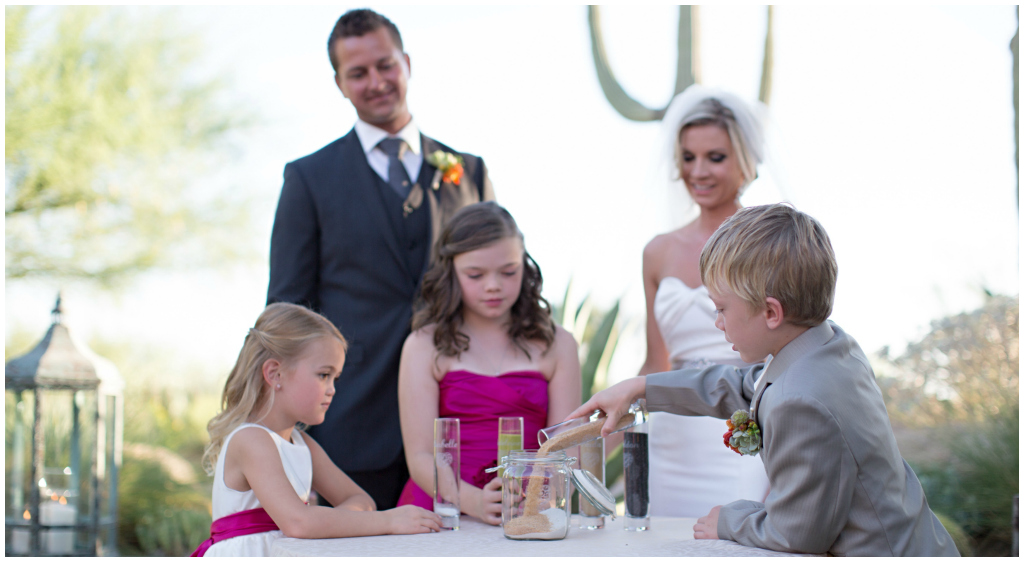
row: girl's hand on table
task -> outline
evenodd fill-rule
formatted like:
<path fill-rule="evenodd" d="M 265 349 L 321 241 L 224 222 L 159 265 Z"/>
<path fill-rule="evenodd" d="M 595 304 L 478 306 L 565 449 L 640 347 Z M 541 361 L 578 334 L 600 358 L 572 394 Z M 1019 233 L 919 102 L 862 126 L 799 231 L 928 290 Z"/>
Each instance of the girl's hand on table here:
<path fill-rule="evenodd" d="M 406 505 L 380 512 L 387 517 L 387 534 L 416 534 L 440 531 L 441 520 L 439 516 L 418 506 Z"/>

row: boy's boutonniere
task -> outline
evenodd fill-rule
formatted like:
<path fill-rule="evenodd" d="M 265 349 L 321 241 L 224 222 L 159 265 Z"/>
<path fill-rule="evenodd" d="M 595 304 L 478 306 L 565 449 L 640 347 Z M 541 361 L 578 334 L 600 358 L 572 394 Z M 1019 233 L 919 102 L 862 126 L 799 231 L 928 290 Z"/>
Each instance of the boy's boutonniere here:
<path fill-rule="evenodd" d="M 737 410 L 726 423 L 729 430 L 723 436 L 724 444 L 729 448 L 739 454 L 744 455 L 756 456 L 760 449 L 761 436 L 758 425 L 751 419 L 749 413 L 744 410 Z"/>
<path fill-rule="evenodd" d="M 438 150 L 425 157 L 427 162 L 442 172 L 442 180 L 459 186 L 464 172 L 462 156 Z"/>

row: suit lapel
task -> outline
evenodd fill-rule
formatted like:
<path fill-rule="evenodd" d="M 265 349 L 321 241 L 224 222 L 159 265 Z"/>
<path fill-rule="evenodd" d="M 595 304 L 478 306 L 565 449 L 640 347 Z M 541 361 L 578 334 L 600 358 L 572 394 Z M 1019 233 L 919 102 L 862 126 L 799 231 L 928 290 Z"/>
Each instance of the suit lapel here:
<path fill-rule="evenodd" d="M 359 202 L 359 208 L 365 210 L 370 227 L 381 232 L 387 246 L 394 256 L 395 260 L 408 275 L 408 264 L 392 220 L 387 211 L 384 198 L 380 192 L 382 181 L 370 166 L 354 129 L 347 135 L 350 139 L 342 153 L 342 160 L 339 164 L 345 167 L 344 175 L 348 176 L 347 181 Z"/>
<path fill-rule="evenodd" d="M 421 152 L 423 161 L 418 178 L 418 182 L 427 194 L 436 190 L 438 186 L 434 185 L 435 174 L 437 170 L 434 166 L 428 163 L 427 158 L 429 155 L 438 150 L 442 150 L 437 142 L 421 133 Z"/>
<path fill-rule="evenodd" d="M 427 156 L 438 150 L 443 150 L 437 142 L 421 133 L 421 149 L 423 161 L 417 182 L 423 190 L 423 196 L 430 212 L 429 231 L 430 248 L 428 252 L 428 258 L 425 263 L 424 270 L 428 269 L 433 261 L 433 249 L 437 239 L 440 235 L 441 226 L 441 214 L 437 191 L 440 186 L 440 177 L 439 170 L 427 162 Z"/>

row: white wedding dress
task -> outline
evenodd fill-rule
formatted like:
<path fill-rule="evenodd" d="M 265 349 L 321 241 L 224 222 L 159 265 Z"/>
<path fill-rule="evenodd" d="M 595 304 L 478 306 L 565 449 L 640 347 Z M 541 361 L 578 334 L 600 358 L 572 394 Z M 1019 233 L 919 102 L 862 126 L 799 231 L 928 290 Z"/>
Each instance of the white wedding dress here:
<path fill-rule="evenodd" d="M 724 420 L 708 417 L 684 416 L 655 411 L 650 417 L 650 489 L 655 492 L 650 497 L 650 514 L 662 516 L 697 517 L 705 515 L 715 506 L 741 499 L 763 501 L 768 491 L 768 479 L 760 457 L 741 456 L 723 445 L 723 435 L 727 430 Z M 654 316 L 666 346 L 674 369 L 720 364 L 747 366 L 725 338 L 724 333 L 714 326 L 716 311 L 705 287 L 691 288 L 675 277 L 666 277 L 661 281 L 654 299 Z"/>
<path fill-rule="evenodd" d="M 265 430 L 272 436 L 279 452 L 285 473 L 296 494 L 304 503 L 309 500 L 312 481 L 312 464 L 310 451 L 298 429 L 292 429 L 291 442 L 284 440 L 281 436 L 262 425 L 246 423 L 236 428 L 225 440 L 217 461 L 212 494 L 212 514 L 213 520 L 235 513 L 262 507 L 253 490 L 239 491 L 229 488 L 224 481 L 224 462 L 231 439 L 239 430 L 248 427 L 258 427 Z M 264 557 L 270 555 L 272 542 L 284 536 L 279 530 L 234 537 L 214 544 L 205 552 L 204 557 Z"/>

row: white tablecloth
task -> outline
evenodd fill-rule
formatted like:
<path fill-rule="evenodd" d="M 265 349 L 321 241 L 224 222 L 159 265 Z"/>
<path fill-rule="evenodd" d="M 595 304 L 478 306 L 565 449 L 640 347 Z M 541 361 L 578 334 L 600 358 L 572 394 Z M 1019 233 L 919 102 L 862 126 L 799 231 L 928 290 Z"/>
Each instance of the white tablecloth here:
<path fill-rule="evenodd" d="M 275 556 L 361 556 L 415 556 L 419 557 L 488 556 L 519 556 L 540 557 L 563 556 L 700 556 L 704 557 L 729 556 L 761 557 L 793 555 L 741 545 L 727 540 L 694 540 L 692 527 L 697 520 L 690 518 L 652 517 L 651 529 L 643 532 L 628 532 L 623 530 L 623 518 L 606 519 L 605 528 L 597 530 L 584 530 L 573 526 L 565 539 L 549 541 L 523 541 L 506 539 L 500 527 L 490 526 L 463 514 L 459 530 L 428 534 L 327 539 L 305 539 L 283 538 L 273 544 L 271 553 Z"/>

